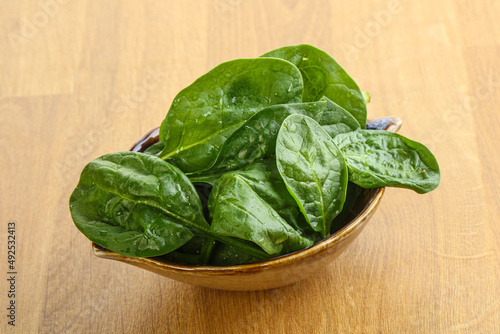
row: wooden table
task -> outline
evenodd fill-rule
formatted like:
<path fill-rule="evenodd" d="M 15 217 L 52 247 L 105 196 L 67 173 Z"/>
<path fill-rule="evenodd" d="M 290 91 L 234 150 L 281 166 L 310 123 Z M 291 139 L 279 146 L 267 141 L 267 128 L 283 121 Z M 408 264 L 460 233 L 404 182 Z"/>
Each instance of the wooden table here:
<path fill-rule="evenodd" d="M 244 1 L 240 0 L 194 1 L 76 1 L 49 0 L 38 2 L 3 1 L 0 13 L 0 126 L 1 169 L 0 214 L 1 229 L 0 332 L 16 333 L 269 333 L 500 333 L 500 181 L 499 118 L 500 92 L 500 1 L 440 1 L 378 0 L 369 2 L 323 1 Z M 350 248 L 319 275 L 286 288 L 257 292 L 226 292 L 188 286 L 124 264 L 94 257 L 88 240 L 73 226 L 68 209 L 69 197 L 85 164 L 105 153 L 128 149 L 135 140 L 162 121 L 175 94 L 218 63 L 235 58 L 255 57 L 274 48 L 299 43 L 309 43 L 330 52 L 371 96 L 369 117 L 397 115 L 405 121 L 401 133 L 428 145 L 439 159 L 443 182 L 437 190 L 424 196 L 402 189 L 388 189 L 377 214 Z M 16 328 L 8 325 L 9 290 L 7 252 L 8 222 L 15 222 L 16 247 L 15 278 Z"/>

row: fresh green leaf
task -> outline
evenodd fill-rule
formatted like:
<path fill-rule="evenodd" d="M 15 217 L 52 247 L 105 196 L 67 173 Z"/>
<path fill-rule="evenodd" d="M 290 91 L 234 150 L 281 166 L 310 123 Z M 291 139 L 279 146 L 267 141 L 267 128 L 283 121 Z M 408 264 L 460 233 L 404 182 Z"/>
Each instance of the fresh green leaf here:
<path fill-rule="evenodd" d="M 275 159 L 270 159 L 252 163 L 240 169 L 224 175 L 225 179 L 231 175 L 237 175 L 250 186 L 255 193 L 266 202 L 290 225 L 296 229 L 304 231 L 310 229 L 304 218 L 301 214 L 299 209 L 294 199 L 289 193 L 283 180 L 277 169 Z M 212 192 L 208 204 L 209 210 L 213 213 L 214 206 L 220 190 L 220 186 L 224 182 L 219 182 Z"/>
<path fill-rule="evenodd" d="M 203 175 L 205 174 L 193 174 L 188 176 L 188 177 L 192 183 L 197 185 L 201 184 L 205 184 L 213 186 L 217 179 L 225 173 L 223 172 L 219 172 L 221 173 Z"/>
<path fill-rule="evenodd" d="M 175 98 L 160 129 L 160 138 L 166 146 L 159 156 L 177 166 L 186 173 L 200 172 L 209 168 L 214 164 L 226 139 L 230 136 L 250 118 L 259 111 L 271 105 L 300 102 L 303 88 L 302 78 L 298 69 L 292 63 L 279 59 L 258 58 L 256 59 L 239 59 L 220 64 L 179 93 Z"/>
<path fill-rule="evenodd" d="M 146 257 L 162 255 L 178 248 L 190 240 L 194 234 L 190 227 L 195 228 L 209 229 L 209 225 L 203 217 L 201 204 L 194 188 L 185 175 L 177 168 L 156 157 L 133 152 L 120 152 L 105 155 L 91 162 L 84 168 L 79 182 L 70 199 L 71 214 L 77 228 L 92 241 L 110 250 L 127 256 Z"/>
<path fill-rule="evenodd" d="M 210 260 L 211 254 L 215 245 L 216 241 L 212 238 L 207 238 L 207 239 L 201 250 L 200 255 L 200 264 L 208 264 Z"/>
<path fill-rule="evenodd" d="M 330 234 L 330 226 L 333 219 L 342 209 L 345 200 L 348 180 L 347 169 L 344 159 L 342 155 L 327 132 L 314 120 L 304 115 L 291 115 L 283 123 L 278 135 L 276 155 L 278 169 L 290 192 L 296 201 L 313 230 L 319 232 L 324 238 Z"/>
<path fill-rule="evenodd" d="M 195 235 L 212 238 L 236 247 L 258 258 L 267 258 L 266 253 L 233 239 L 213 234 L 202 213 L 202 205 L 194 187 L 185 175 L 176 167 L 154 156 L 133 152 L 119 152 L 105 155 L 91 162 L 84 168 L 78 185 L 70 199 L 70 209 L 73 220 L 78 229 L 92 241 L 101 246 L 123 255 L 135 257 L 149 257 L 165 254 L 182 246 Z"/>
<path fill-rule="evenodd" d="M 411 189 L 419 193 L 426 193 L 435 189 L 440 184 L 440 172 L 438 163 L 431 151 L 423 145 L 398 134 L 381 130 L 359 130 L 354 132 L 338 135 L 334 140 L 337 145 L 343 152 L 349 169 L 349 180 L 365 188 L 372 188 L 389 186 L 407 188 Z"/>
<path fill-rule="evenodd" d="M 367 115 L 366 102 L 357 84 L 333 58 L 325 52 L 319 49 L 309 45 L 301 44 L 303 45 L 287 46 L 271 51 L 260 57 L 272 57 L 286 60 L 297 66 L 302 74 L 304 83 L 303 102 L 318 101 L 321 97 L 325 96 L 352 114 L 356 119 L 362 128 L 365 128 Z"/>
<path fill-rule="evenodd" d="M 326 101 L 326 105 L 322 117 L 319 121 L 319 123 L 326 131 L 329 135 L 333 138 L 339 134 L 344 133 L 350 132 L 360 128 L 360 126 L 356 119 L 349 113 L 344 109 L 325 97 L 322 99 Z"/>
<path fill-rule="evenodd" d="M 147 148 L 143 153 L 149 155 L 153 155 L 158 156 L 164 148 L 164 143 L 161 141 L 160 141 L 156 143 Z"/>
<path fill-rule="evenodd" d="M 275 154 L 276 138 L 280 127 L 285 118 L 293 114 L 304 114 L 319 120 L 322 116 L 326 105 L 325 101 L 318 102 L 275 105 L 261 110 L 246 122 L 228 138 L 223 147 L 216 163 L 211 169 L 205 172 L 205 174 L 215 174 L 225 171 L 234 170 L 260 159 L 267 158 Z"/>
<path fill-rule="evenodd" d="M 288 253 L 312 245 L 313 241 L 303 236 L 284 220 L 277 210 L 287 218 L 292 218 L 296 206 L 289 197 L 282 195 L 287 193 L 281 181 L 268 171 L 273 168 L 271 162 L 254 163 L 243 171 L 236 171 L 225 174 L 215 183 L 209 202 L 209 207 L 213 217 L 211 226 L 213 231 L 219 234 L 240 238 L 257 244 L 269 254 L 275 255 Z"/>
<path fill-rule="evenodd" d="M 384 129 L 398 121 L 390 118 L 366 122 L 366 105 L 371 99 L 327 53 L 309 45 L 295 45 L 274 50 L 257 59 L 238 59 L 221 64 L 202 76 L 176 96 L 160 128 L 159 142 L 143 150 L 155 140 L 156 131 L 148 133 L 132 150 L 145 152 L 121 152 L 106 155 L 91 162 L 84 169 L 79 182 L 70 199 L 70 211 L 75 224 L 88 238 L 101 246 L 126 256 L 157 257 L 169 261 L 191 264 L 231 265 L 250 262 L 303 249 L 343 227 L 372 191 L 360 189 L 387 186 L 410 188 L 422 194 L 435 189 L 440 183 L 439 167 L 432 153 L 424 146 L 399 135 L 384 131 L 368 131 L 359 129 Z"/>
<path fill-rule="evenodd" d="M 359 124 L 354 117 L 342 108 L 327 98 L 323 98 L 321 101 L 315 102 L 301 103 L 271 106 L 260 111 L 246 122 L 228 138 L 222 148 L 218 159 L 214 166 L 201 174 L 207 177 L 204 179 L 212 182 L 223 172 L 237 169 L 258 160 L 267 158 L 275 154 L 277 135 L 282 123 L 289 115 L 296 114 L 300 114 L 308 116 L 319 122 L 332 138 L 338 134 L 353 131 L 359 128 Z M 195 175 L 189 179 L 199 182 L 205 180 L 199 176 Z"/>

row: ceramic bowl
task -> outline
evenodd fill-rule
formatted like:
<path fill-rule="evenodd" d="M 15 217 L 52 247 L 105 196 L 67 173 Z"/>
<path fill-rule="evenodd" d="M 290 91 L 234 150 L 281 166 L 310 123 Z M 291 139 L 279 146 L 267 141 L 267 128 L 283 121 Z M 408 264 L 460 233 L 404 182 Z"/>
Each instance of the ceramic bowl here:
<path fill-rule="evenodd" d="M 318 272 L 329 264 L 345 250 L 361 232 L 378 207 L 384 193 L 384 187 L 374 189 L 363 189 L 354 206 L 346 220 L 345 225 L 329 237 L 310 247 L 293 253 L 267 260 L 248 264 L 225 266 L 187 265 L 166 262 L 158 258 L 137 258 L 127 257 L 107 250 L 95 244 L 92 244 L 94 254 L 98 257 L 124 262 L 181 282 L 215 289 L 248 291 L 269 289 L 285 286 L 306 278 Z M 384 129 L 390 131 L 397 131 L 401 126 L 401 121 L 393 116 L 369 121 L 368 128 L 374 129 Z M 158 129 L 153 129 L 131 148 L 132 151 L 141 151 L 158 141 Z"/>

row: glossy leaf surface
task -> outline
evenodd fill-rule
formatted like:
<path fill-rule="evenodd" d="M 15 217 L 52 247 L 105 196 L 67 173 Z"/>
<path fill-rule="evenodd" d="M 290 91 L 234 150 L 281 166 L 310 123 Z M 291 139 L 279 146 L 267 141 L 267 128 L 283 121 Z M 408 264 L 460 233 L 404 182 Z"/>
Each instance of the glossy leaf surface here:
<path fill-rule="evenodd" d="M 235 237 L 250 241 L 258 245 L 269 254 L 275 255 L 288 253 L 312 245 L 313 241 L 303 236 L 292 227 L 281 215 L 289 219 L 294 219 L 299 212 L 293 200 L 286 191 L 283 182 L 276 173 L 269 173 L 274 167 L 272 162 L 260 162 L 252 165 L 242 171 L 231 172 L 223 175 L 215 184 L 209 202 L 209 207 L 213 216 L 212 223 L 212 231 L 223 235 Z"/>
<path fill-rule="evenodd" d="M 431 151 L 423 145 L 398 134 L 381 130 L 359 130 L 354 132 L 338 135 L 334 140 L 338 147 L 342 150 L 349 168 L 349 180 L 365 188 L 372 188 L 388 186 L 408 188 L 420 193 L 426 193 L 435 189 L 440 184 L 440 172 L 438 163 Z"/>
<path fill-rule="evenodd" d="M 347 133 L 355 130 L 360 128 L 358 121 L 348 112 L 346 110 L 330 100 L 325 97 L 322 99 L 326 101 L 325 109 L 320 120 L 313 117 L 332 138 L 342 133 Z"/>
<path fill-rule="evenodd" d="M 156 143 L 147 148 L 143 153 L 145 154 L 158 156 L 163 150 L 164 148 L 164 143 L 160 141 Z"/>
<path fill-rule="evenodd" d="M 108 249 L 127 256 L 158 256 L 169 252 L 183 245 L 193 237 L 192 228 L 209 229 L 209 225 L 203 217 L 201 203 L 194 188 L 185 175 L 177 168 L 156 157 L 133 152 L 119 152 L 105 155 L 91 162 L 84 168 L 78 185 L 70 198 L 70 209 L 76 227 L 92 241 Z"/>
<path fill-rule="evenodd" d="M 354 116 L 363 129 L 366 125 L 367 112 L 365 99 L 357 84 L 335 60 L 325 52 L 310 45 L 303 44 L 301 45 L 287 46 L 268 52 L 260 57 L 272 57 L 286 60 L 298 67 L 303 77 L 304 85 L 303 102 L 318 101 L 321 97 L 325 96 L 336 103 Z"/>
<path fill-rule="evenodd" d="M 307 230 L 308 226 L 297 205 L 294 199 L 289 193 L 283 180 L 277 169 L 275 159 L 269 159 L 250 164 L 239 170 L 230 173 L 224 174 L 224 177 L 229 177 L 229 175 L 236 174 L 244 180 L 260 198 L 264 200 L 290 225 L 297 229 Z M 208 207 L 213 212 L 214 198 L 215 200 L 220 189 L 218 185 L 214 189 L 209 199 Z"/>
<path fill-rule="evenodd" d="M 240 168 L 259 159 L 267 158 L 275 154 L 277 135 L 282 123 L 289 115 L 296 114 L 303 114 L 319 120 L 322 116 L 326 105 L 325 101 L 318 102 L 277 105 L 266 108 L 260 111 L 245 123 L 235 132 L 231 135 L 223 146 L 219 157 L 216 163 L 207 173 L 213 174 L 219 172 L 232 170 Z"/>
<path fill-rule="evenodd" d="M 290 192 L 295 199 L 313 230 L 318 232 L 324 237 L 329 235 L 332 220 L 342 209 L 345 200 L 348 180 L 347 169 L 343 156 L 326 131 L 315 120 L 303 115 L 291 115 L 284 121 L 278 135 L 276 157 L 278 169 L 284 180 Z"/>
<path fill-rule="evenodd" d="M 260 110 L 272 105 L 300 102 L 303 88 L 302 77 L 298 69 L 293 64 L 280 59 L 259 58 L 255 59 L 239 59 L 220 64 L 179 93 L 175 98 L 166 117 L 163 122 L 160 129 L 160 139 L 165 145 L 164 149 L 159 156 L 177 166 L 186 173 L 200 172 L 209 168 L 214 164 L 226 139 L 230 136 L 251 117 Z"/>

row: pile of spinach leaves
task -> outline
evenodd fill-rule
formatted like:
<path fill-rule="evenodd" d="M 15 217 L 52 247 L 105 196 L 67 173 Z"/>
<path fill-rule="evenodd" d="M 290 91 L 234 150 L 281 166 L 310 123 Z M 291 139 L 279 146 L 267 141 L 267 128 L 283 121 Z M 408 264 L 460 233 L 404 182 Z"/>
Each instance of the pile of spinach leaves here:
<path fill-rule="evenodd" d="M 308 45 L 296 45 L 273 50 L 256 59 L 237 59 L 220 64 L 177 94 L 160 128 L 160 141 L 143 152 L 122 152 L 107 154 L 89 163 L 83 170 L 79 183 L 70 198 L 70 211 L 76 227 L 93 242 L 112 251 L 131 257 L 162 257 L 166 260 L 194 264 L 230 265 L 266 259 L 303 249 L 329 236 L 339 225 L 353 205 L 358 187 L 370 188 L 390 186 L 408 188 L 420 193 L 432 192 L 440 183 L 439 167 L 434 155 L 424 146 L 397 134 L 385 131 L 366 130 L 367 116 L 365 96 L 354 81 L 327 53 Z"/>

